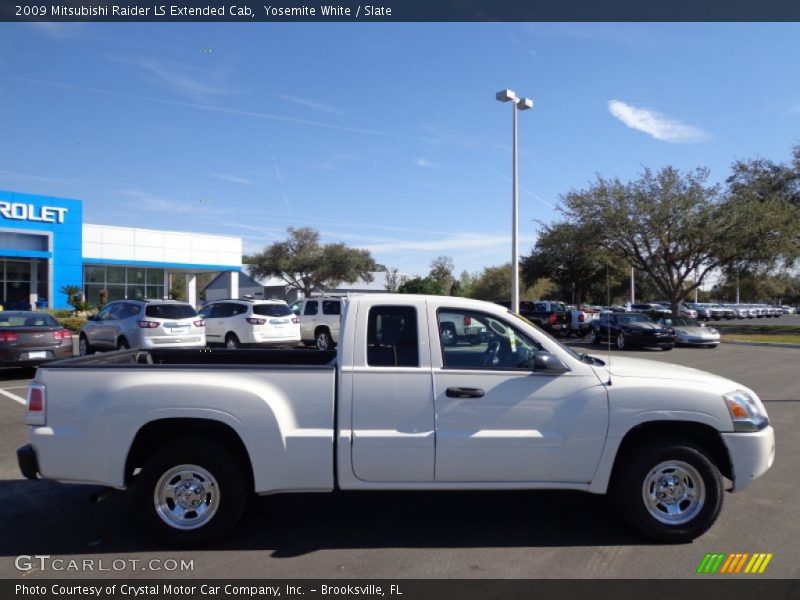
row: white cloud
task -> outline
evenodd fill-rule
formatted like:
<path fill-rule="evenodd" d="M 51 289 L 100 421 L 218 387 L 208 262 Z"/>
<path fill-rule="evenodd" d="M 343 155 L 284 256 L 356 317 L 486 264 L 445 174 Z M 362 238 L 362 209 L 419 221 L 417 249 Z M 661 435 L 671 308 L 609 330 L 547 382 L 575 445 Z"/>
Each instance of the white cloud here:
<path fill-rule="evenodd" d="M 673 143 L 688 143 L 705 141 L 709 138 L 708 134 L 701 129 L 692 125 L 682 123 L 655 111 L 636 107 L 619 100 L 612 100 L 608 102 L 609 112 L 616 118 L 629 127 L 648 134 L 658 140 Z"/>
<path fill-rule="evenodd" d="M 411 240 L 396 240 L 360 246 L 374 253 L 413 251 L 435 251 L 492 248 L 498 246 L 510 246 L 511 242 L 510 236 L 500 235 L 491 236 L 478 234 L 456 234 L 445 238 L 415 241 Z M 536 240 L 535 238 L 527 237 L 520 237 L 520 243 L 528 243 Z"/>
<path fill-rule="evenodd" d="M 323 112 L 339 115 L 344 115 L 343 112 L 328 104 L 321 102 L 301 98 L 287 94 L 278 94 L 276 97 L 282 100 Z"/>
<path fill-rule="evenodd" d="M 418 166 L 422 168 L 436 168 L 440 166 L 429 159 L 423 157 L 419 157 L 414 159 L 414 163 Z"/>
<path fill-rule="evenodd" d="M 246 178 L 233 175 L 225 174 L 212 174 L 212 177 L 231 183 L 243 185 L 247 185 L 252 184 L 252 180 Z"/>
<path fill-rule="evenodd" d="M 214 208 L 212 200 L 205 198 L 200 198 L 196 201 L 192 202 L 188 202 L 160 196 L 139 190 L 131 189 L 123 189 L 116 192 L 117 194 L 133 199 L 136 203 L 136 208 L 151 211 L 168 213 L 173 214 L 215 214 L 220 215 L 234 212 L 230 209 Z"/>

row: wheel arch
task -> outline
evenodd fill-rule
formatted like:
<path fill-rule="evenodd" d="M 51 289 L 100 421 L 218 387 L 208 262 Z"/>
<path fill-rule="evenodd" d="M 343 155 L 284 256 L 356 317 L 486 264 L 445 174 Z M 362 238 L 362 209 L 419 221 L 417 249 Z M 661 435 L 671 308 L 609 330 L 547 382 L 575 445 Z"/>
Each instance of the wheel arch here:
<path fill-rule="evenodd" d="M 686 421 L 657 420 L 641 423 L 631 428 L 622 439 L 615 454 L 608 484 L 613 484 L 622 464 L 643 444 L 652 442 L 657 439 L 692 442 L 704 450 L 711 461 L 719 470 L 721 474 L 729 480 L 733 479 L 732 465 L 729 453 L 720 433 L 710 425 L 698 422 Z"/>
<path fill-rule="evenodd" d="M 141 468 L 150 456 L 162 448 L 182 438 L 193 438 L 220 443 L 230 450 L 241 463 L 247 476 L 247 488 L 252 491 L 254 487 L 253 465 L 246 447 L 241 437 L 230 425 L 213 419 L 192 417 L 169 417 L 151 421 L 139 428 L 131 444 L 125 463 L 125 484 L 130 484 L 137 468 Z"/>

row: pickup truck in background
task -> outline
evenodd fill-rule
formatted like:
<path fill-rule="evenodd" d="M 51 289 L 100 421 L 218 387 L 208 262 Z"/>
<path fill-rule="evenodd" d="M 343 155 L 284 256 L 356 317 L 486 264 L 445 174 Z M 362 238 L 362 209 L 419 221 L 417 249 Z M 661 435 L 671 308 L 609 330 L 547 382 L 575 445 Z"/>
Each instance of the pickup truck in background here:
<path fill-rule="evenodd" d="M 337 351 L 285 350 L 126 350 L 53 362 L 40 367 L 28 390 L 26 419 L 31 443 L 18 450 L 19 467 L 25 476 L 132 490 L 144 527 L 163 544 L 194 546 L 220 540 L 238 523 L 250 494 L 345 490 L 415 490 L 564 489 L 611 495 L 615 508 L 640 534 L 662 542 L 687 542 L 708 531 L 720 513 L 724 489 L 741 490 L 770 468 L 775 455 L 774 433 L 757 393 L 730 380 L 686 367 L 616 356 L 611 366 L 595 355 L 579 354 L 499 305 L 461 298 L 378 294 L 354 297 L 346 304 Z M 444 324 L 467 317 L 487 330 L 481 342 L 473 345 L 444 345 Z"/>
<path fill-rule="evenodd" d="M 519 301 L 519 315 L 523 317 L 544 331 L 556 334 L 569 334 L 570 330 L 571 317 L 568 308 L 564 303 L 560 302 L 545 300 L 537 301 Z M 498 301 L 496 303 L 509 309 L 512 304 L 508 301 Z"/>

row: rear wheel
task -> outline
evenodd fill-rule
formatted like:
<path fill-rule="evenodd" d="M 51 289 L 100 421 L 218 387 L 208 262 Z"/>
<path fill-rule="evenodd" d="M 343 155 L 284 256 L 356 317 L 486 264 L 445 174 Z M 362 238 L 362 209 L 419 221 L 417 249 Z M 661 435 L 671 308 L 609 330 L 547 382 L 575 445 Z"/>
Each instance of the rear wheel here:
<path fill-rule="evenodd" d="M 589 331 L 587 338 L 587 343 L 594 345 L 594 344 L 598 344 L 599 342 L 597 335 L 596 335 L 594 330 L 593 329 Z"/>
<path fill-rule="evenodd" d="M 622 514 L 631 526 L 646 537 L 657 541 L 676 543 L 688 542 L 702 535 L 713 525 L 721 510 L 723 499 L 723 489 L 721 475 L 702 448 L 688 441 L 676 440 L 663 440 L 636 449 L 624 458 L 614 482 L 614 494 Z"/>
<path fill-rule="evenodd" d="M 128 341 L 124 337 L 120 337 L 117 342 L 116 349 L 119 350 L 125 350 L 130 349 L 130 345 Z"/>
<path fill-rule="evenodd" d="M 83 334 L 79 335 L 78 351 L 80 356 L 86 356 L 90 355 L 94 353 L 93 347 L 89 344 L 87 336 Z"/>
<path fill-rule="evenodd" d="M 145 465 L 135 485 L 135 500 L 147 531 L 157 540 L 165 545 L 186 547 L 203 545 L 219 540 L 233 528 L 241 517 L 247 500 L 245 471 L 242 464 L 224 445 L 189 439 L 175 442 L 158 450 Z"/>
<path fill-rule="evenodd" d="M 225 338 L 225 349 L 236 349 L 240 347 L 240 342 L 237 336 L 233 333 L 228 333 Z"/>
<path fill-rule="evenodd" d="M 625 349 L 625 340 L 624 336 L 621 332 L 617 337 L 616 344 L 618 348 L 618 349 L 623 350 Z"/>
<path fill-rule="evenodd" d="M 443 345 L 448 346 L 454 346 L 457 342 L 457 336 L 455 328 L 452 323 L 441 323 L 441 338 Z"/>
<path fill-rule="evenodd" d="M 332 349 L 334 344 L 333 343 L 330 333 L 327 329 L 321 329 L 317 331 L 315 338 L 316 344 L 316 349 L 323 351 Z"/>

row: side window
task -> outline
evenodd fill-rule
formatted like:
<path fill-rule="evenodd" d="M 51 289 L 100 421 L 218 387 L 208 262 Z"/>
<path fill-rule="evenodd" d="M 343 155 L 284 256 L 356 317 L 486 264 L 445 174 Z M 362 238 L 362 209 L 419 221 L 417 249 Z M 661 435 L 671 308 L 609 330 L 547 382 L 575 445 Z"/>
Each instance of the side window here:
<path fill-rule="evenodd" d="M 127 303 L 122 302 L 115 305 L 112 309 L 110 314 L 107 318 L 110 320 L 118 320 L 126 317 L 125 315 Z"/>
<path fill-rule="evenodd" d="M 341 315 L 341 302 L 338 300 L 327 300 L 322 302 L 322 310 L 323 314 L 328 315 Z"/>
<path fill-rule="evenodd" d="M 119 314 L 119 319 L 125 319 L 133 317 L 139 314 L 140 310 L 140 306 L 136 304 L 130 303 L 125 303 Z"/>
<path fill-rule="evenodd" d="M 535 352 L 543 351 L 543 347 L 516 328 L 499 318 L 485 313 L 455 309 L 439 309 L 438 320 L 442 351 L 443 364 L 445 368 L 510 369 L 521 369 L 530 370 Z"/>
<path fill-rule="evenodd" d="M 375 306 L 370 309 L 368 317 L 367 348 L 367 365 L 374 366 L 418 367 L 419 361 L 417 317 L 416 308 L 408 306 Z"/>
<path fill-rule="evenodd" d="M 315 300 L 311 301 L 307 301 L 305 307 L 303 315 L 316 315 L 318 312 L 318 301 Z"/>
<path fill-rule="evenodd" d="M 232 305 L 229 303 L 223 302 L 214 305 L 212 310 L 211 317 L 214 318 L 225 318 L 229 317 L 233 315 L 232 309 Z"/>
<path fill-rule="evenodd" d="M 296 301 L 291 305 L 290 309 L 294 314 L 298 316 L 301 314 L 302 306 L 302 301 Z"/>
<path fill-rule="evenodd" d="M 97 316 L 96 319 L 98 321 L 105 321 L 109 319 L 112 311 L 117 305 L 115 304 L 106 306 Z"/>
<path fill-rule="evenodd" d="M 246 313 L 248 309 L 247 306 L 237 303 L 230 303 L 231 316 L 235 316 L 240 315 Z"/>
<path fill-rule="evenodd" d="M 215 305 L 207 305 L 202 308 L 199 312 L 198 315 L 204 319 L 208 319 L 210 316 Z"/>

